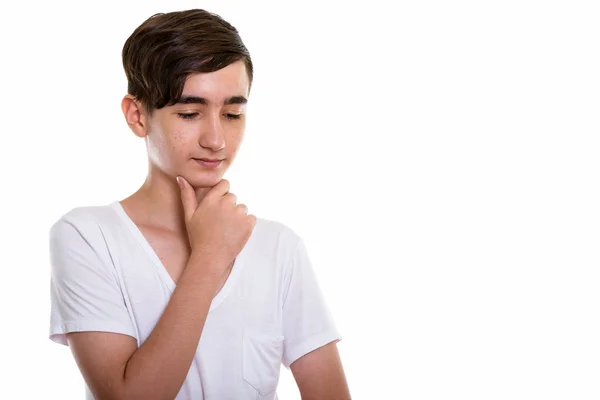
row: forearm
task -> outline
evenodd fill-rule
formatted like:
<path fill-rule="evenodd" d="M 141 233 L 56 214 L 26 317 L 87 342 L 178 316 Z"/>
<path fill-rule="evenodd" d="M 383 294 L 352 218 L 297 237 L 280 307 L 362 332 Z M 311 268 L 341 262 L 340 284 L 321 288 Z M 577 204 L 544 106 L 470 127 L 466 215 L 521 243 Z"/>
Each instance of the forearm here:
<path fill-rule="evenodd" d="M 185 379 L 196 351 L 211 303 L 217 289 L 218 282 L 215 277 L 208 275 L 203 271 L 216 270 L 205 263 L 221 262 L 193 254 L 188 261 L 187 265 L 169 302 L 157 324 L 148 338 L 127 362 L 124 373 L 124 392 L 127 399 L 158 399 L 175 398 Z"/>

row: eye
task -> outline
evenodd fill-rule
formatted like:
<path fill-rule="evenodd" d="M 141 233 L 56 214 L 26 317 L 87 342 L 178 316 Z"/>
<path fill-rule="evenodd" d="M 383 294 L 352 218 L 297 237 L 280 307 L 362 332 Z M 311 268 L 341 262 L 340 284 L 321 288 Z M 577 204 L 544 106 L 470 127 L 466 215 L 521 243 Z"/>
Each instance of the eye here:
<path fill-rule="evenodd" d="M 190 120 L 194 118 L 194 117 L 198 115 L 198 113 L 178 113 L 178 116 L 183 119 L 186 120 Z"/>
<path fill-rule="evenodd" d="M 233 120 L 239 120 L 241 118 L 241 114 L 235 114 L 227 113 L 229 114 L 225 114 L 228 119 Z"/>

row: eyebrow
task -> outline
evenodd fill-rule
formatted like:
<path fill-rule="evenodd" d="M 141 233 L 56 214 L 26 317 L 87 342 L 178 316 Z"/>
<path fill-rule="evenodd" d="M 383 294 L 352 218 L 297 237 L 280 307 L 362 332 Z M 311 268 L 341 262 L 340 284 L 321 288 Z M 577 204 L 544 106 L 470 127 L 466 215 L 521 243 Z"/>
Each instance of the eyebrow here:
<path fill-rule="evenodd" d="M 176 104 L 198 104 L 207 105 L 211 102 L 204 97 L 195 96 L 182 95 Z M 228 98 L 224 101 L 223 105 L 238 104 L 245 104 L 249 101 L 243 96 L 233 96 Z"/>

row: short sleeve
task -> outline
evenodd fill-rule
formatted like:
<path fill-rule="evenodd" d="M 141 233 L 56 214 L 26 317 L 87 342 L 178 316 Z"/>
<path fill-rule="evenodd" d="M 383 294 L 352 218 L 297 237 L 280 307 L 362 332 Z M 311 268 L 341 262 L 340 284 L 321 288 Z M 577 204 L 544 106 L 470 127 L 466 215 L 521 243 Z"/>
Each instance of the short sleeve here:
<path fill-rule="evenodd" d="M 105 255 L 107 253 L 105 241 L 98 225 L 89 221 L 71 221 L 63 217 L 51 227 L 49 244 L 51 272 L 51 306 L 50 339 L 59 344 L 67 345 L 66 334 L 71 332 L 90 331 L 114 332 L 136 337 L 133 327 L 114 268 Z"/>
<path fill-rule="evenodd" d="M 285 276 L 286 289 L 283 302 L 283 323 L 284 345 L 283 365 L 289 369 L 291 364 L 296 360 L 306 354 L 333 341 L 337 342 L 342 339 L 336 327 L 331 313 L 326 303 L 304 243 L 301 238 L 289 263 Z"/>

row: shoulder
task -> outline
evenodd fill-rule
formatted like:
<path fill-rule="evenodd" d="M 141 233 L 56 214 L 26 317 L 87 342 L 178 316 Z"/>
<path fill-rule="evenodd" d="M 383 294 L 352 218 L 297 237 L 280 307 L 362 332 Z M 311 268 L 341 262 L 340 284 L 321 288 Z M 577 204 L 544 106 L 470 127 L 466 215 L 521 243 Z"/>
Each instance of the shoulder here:
<path fill-rule="evenodd" d="M 104 226 L 104 219 L 109 215 L 107 206 L 87 206 L 73 208 L 54 221 L 49 230 L 49 249 L 53 279 L 57 281 L 74 280 L 93 281 L 99 272 L 108 273 L 112 263 Z"/>
<path fill-rule="evenodd" d="M 51 239 L 60 239 L 73 234 L 78 234 L 84 237 L 97 237 L 102 235 L 102 231 L 100 221 L 109 221 L 114 213 L 107 204 L 102 206 L 82 206 L 73 208 L 66 212 L 57 219 L 53 221 L 49 231 Z"/>
<path fill-rule="evenodd" d="M 292 242 L 296 242 L 301 240 L 300 234 L 289 226 L 281 222 L 260 217 L 257 217 L 257 221 L 253 235 L 257 235 L 264 239 Z"/>
<path fill-rule="evenodd" d="M 260 217 L 257 217 L 256 225 L 250 239 L 253 248 L 265 254 L 275 254 L 278 261 L 284 263 L 291 258 L 302 239 L 301 235 L 295 230 L 289 226 L 281 222 Z"/>

